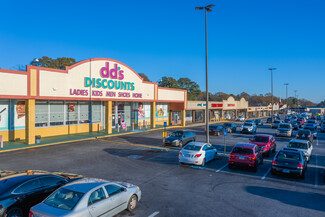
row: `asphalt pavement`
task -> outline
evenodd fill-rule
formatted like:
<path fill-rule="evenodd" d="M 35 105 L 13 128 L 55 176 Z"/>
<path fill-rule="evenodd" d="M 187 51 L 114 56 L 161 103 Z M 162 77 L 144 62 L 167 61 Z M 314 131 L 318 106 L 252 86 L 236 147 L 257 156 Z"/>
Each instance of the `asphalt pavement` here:
<path fill-rule="evenodd" d="M 207 163 L 205 167 L 178 164 L 179 147 L 162 147 L 162 130 L 154 131 L 100 139 L 96 140 L 63 144 L 47 147 L 24 150 L 0 154 L 0 169 L 18 171 L 30 169 L 37 169 L 51 171 L 60 171 L 76 173 L 91 177 L 130 182 L 139 186 L 142 191 L 142 199 L 133 213 L 125 211 L 116 216 L 154 217 L 167 216 L 175 217 L 186 216 L 192 217 L 203 216 L 288 216 L 325 216 L 325 184 L 323 179 L 325 164 L 325 134 L 319 133 L 318 139 L 314 141 L 313 155 L 309 163 L 305 179 L 303 180 L 292 177 L 280 176 L 274 176 L 269 173 L 274 154 L 264 160 L 264 164 L 260 166 L 257 172 L 246 169 L 228 169 L 227 164 L 228 160 L 227 156 L 223 156 L 224 136 L 210 136 L 210 141 L 219 151 L 218 159 Z M 241 134 L 237 132 L 229 134 L 226 138 L 226 151 L 230 151 L 233 145 L 240 142 L 248 142 L 252 135 L 248 134 Z M 204 125 L 185 129 L 195 132 L 197 136 L 197 141 L 205 141 Z M 258 127 L 257 133 L 270 134 L 274 135 L 275 131 L 268 125 Z M 289 142 L 291 138 L 276 138 L 277 151 Z M 242 123 L 235 123 L 239 126 Z"/>

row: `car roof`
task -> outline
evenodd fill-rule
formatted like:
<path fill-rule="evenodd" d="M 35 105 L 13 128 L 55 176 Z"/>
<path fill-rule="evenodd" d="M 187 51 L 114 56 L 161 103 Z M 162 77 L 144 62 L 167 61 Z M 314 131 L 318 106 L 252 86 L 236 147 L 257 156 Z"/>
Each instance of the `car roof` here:
<path fill-rule="evenodd" d="M 283 148 L 278 151 L 281 152 L 279 151 L 289 152 L 293 152 L 298 153 L 296 152 L 300 153 L 301 151 L 297 149 L 291 148 Z"/>
<path fill-rule="evenodd" d="M 301 143 L 306 143 L 307 145 L 308 141 L 309 140 L 307 140 L 294 139 L 290 140 L 289 144 L 290 143 L 292 142 Z"/>
<path fill-rule="evenodd" d="M 65 185 L 63 188 L 68 189 L 72 191 L 78 191 L 76 192 L 86 193 L 91 190 L 97 187 L 107 183 L 108 184 L 113 182 L 111 182 L 106 180 L 94 178 L 83 178 Z"/>
<path fill-rule="evenodd" d="M 254 137 L 256 136 L 259 137 L 271 137 L 273 135 L 261 134 L 255 134 Z"/>
<path fill-rule="evenodd" d="M 255 147 L 256 145 L 255 144 L 245 143 L 238 143 L 233 147 L 247 148 L 251 149 Z"/>
<path fill-rule="evenodd" d="M 197 142 L 189 142 L 191 143 L 187 143 L 189 144 L 197 146 L 202 146 L 207 144 L 209 143 Z"/>

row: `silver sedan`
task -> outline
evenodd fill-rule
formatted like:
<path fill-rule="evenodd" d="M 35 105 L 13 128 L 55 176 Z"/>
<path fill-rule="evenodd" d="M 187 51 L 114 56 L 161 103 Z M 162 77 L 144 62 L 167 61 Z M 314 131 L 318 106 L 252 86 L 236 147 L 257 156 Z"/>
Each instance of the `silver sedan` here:
<path fill-rule="evenodd" d="M 102 179 L 84 178 L 66 185 L 53 192 L 50 196 L 41 203 L 31 208 L 29 215 L 31 217 L 52 217 L 56 216 L 65 217 L 92 217 L 96 216 L 109 217 L 117 214 L 126 209 L 132 211 L 136 208 L 137 204 L 141 197 L 141 192 L 138 186 L 121 182 L 110 182 Z"/>

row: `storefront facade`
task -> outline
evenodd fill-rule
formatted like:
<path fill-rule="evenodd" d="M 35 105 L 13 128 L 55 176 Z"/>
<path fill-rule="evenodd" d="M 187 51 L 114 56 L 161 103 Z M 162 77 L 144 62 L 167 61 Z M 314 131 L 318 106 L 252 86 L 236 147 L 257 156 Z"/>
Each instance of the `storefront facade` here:
<path fill-rule="evenodd" d="M 104 131 L 105 133 L 110 134 L 115 131 L 123 130 L 128 131 L 146 127 L 154 128 L 158 125 L 169 124 L 180 124 L 185 125 L 185 115 L 187 92 L 183 90 L 164 88 L 158 87 L 158 83 L 145 82 L 136 72 L 126 65 L 118 61 L 104 58 L 98 58 L 82 61 L 63 70 L 54 69 L 32 66 L 27 66 L 26 72 L 0 69 L 0 135 L 3 135 L 4 141 L 25 140 L 27 144 L 34 144 L 36 134 L 42 137 Z"/>

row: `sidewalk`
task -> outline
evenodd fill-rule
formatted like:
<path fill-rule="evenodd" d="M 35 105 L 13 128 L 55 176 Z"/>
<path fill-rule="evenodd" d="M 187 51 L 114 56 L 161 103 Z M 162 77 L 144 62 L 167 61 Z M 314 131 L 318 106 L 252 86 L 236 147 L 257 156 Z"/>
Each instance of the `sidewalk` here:
<path fill-rule="evenodd" d="M 136 129 L 133 131 L 127 131 L 121 130 L 118 132 L 115 130 L 113 130 L 112 134 L 106 134 L 103 132 L 84 133 L 60 136 L 46 137 L 41 138 L 41 142 L 38 144 L 28 145 L 24 143 L 24 140 L 20 141 L 10 142 L 4 142 L 3 148 L 0 148 L 0 153 L 33 148 L 43 147 L 48 146 L 65 143 L 75 142 L 87 140 L 93 140 L 99 138 L 111 137 L 115 136 L 131 134 L 144 132 L 163 129 L 163 125 L 159 125 L 154 128 L 153 129 L 149 127 L 140 129 Z M 178 128 L 182 126 L 168 126 L 167 129 L 174 128 Z"/>

